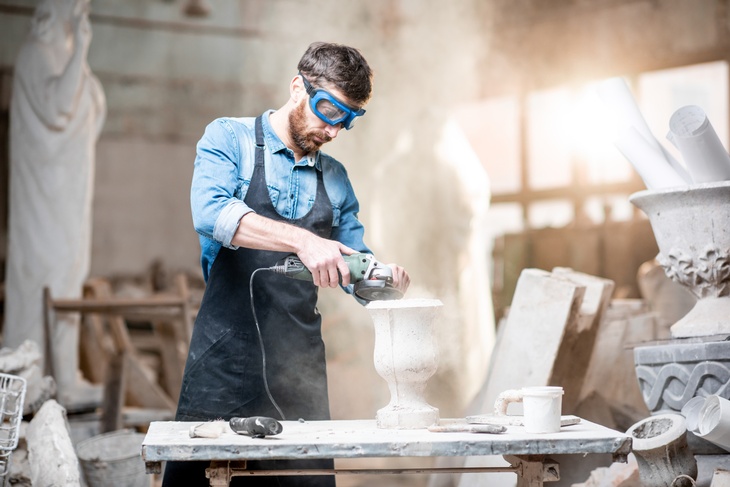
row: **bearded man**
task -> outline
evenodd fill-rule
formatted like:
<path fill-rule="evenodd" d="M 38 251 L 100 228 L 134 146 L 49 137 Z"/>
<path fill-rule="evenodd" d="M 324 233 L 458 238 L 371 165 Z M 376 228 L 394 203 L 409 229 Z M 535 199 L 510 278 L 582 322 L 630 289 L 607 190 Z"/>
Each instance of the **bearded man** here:
<path fill-rule="evenodd" d="M 192 218 L 201 243 L 201 264 L 207 286 L 194 327 L 176 415 L 177 421 L 203 421 L 236 417 L 266 416 L 283 419 L 330 420 L 324 345 L 321 335 L 321 318 L 316 308 L 318 287 L 342 287 L 351 293 L 349 269 L 342 255 L 370 251 L 363 241 L 364 228 L 358 219 L 359 204 L 343 164 L 319 150 L 362 116 L 372 89 L 372 71 L 358 50 L 338 44 L 314 43 L 306 50 L 289 85 L 289 100 L 277 111 L 270 110 L 255 118 L 222 118 L 210 123 L 198 144 L 191 191 Z M 205 475 L 206 462 L 167 462 L 163 485 L 209 485 Z M 293 252 L 312 273 L 313 282 L 295 280 L 269 271 L 252 276 L 257 269 L 268 268 Z M 334 485 L 333 476 L 289 477 L 252 477 L 233 479 L 246 485 Z M 332 460 L 249 462 L 249 468 L 333 468 Z M 403 268 L 392 263 L 393 286 L 405 293 L 410 278 Z"/>

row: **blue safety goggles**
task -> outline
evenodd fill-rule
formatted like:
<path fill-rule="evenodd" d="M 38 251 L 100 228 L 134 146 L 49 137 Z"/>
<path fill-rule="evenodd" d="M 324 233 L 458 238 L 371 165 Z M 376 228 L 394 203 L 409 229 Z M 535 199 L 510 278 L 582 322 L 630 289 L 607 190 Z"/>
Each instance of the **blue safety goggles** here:
<path fill-rule="evenodd" d="M 330 125 L 336 125 L 341 123 L 344 128 L 349 130 L 357 117 L 364 115 L 366 111 L 364 109 L 354 110 L 323 89 L 315 89 L 300 72 L 306 91 L 309 96 L 309 104 L 314 114 L 323 121 Z"/>

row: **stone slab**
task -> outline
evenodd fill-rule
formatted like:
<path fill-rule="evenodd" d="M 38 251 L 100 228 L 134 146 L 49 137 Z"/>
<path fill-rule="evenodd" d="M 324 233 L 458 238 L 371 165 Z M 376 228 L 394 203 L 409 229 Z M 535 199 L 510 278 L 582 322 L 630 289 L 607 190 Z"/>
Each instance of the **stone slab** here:
<path fill-rule="evenodd" d="M 555 359 L 567 329 L 577 329 L 580 316 L 579 312 L 586 288 L 567 279 L 554 277 L 550 272 L 537 269 L 525 269 L 521 273 L 506 323 L 499 331 L 487 379 L 481 392 L 469 409 L 470 414 L 483 414 L 492 412 L 495 400 L 502 391 L 529 386 L 560 385 L 550 383 Z"/>
<path fill-rule="evenodd" d="M 565 392 L 562 402 L 563 412 L 575 413 L 586 377 L 585 372 L 589 367 L 595 349 L 595 345 L 603 317 L 613 294 L 615 286 L 612 280 L 607 279 L 579 272 L 566 268 L 554 268 L 552 274 L 556 277 L 566 279 L 586 288 L 581 302 L 575 327 L 567 327 L 563 333 L 563 339 L 552 363 L 552 371 L 549 384 L 559 385 L 563 387 Z M 567 325 L 573 324 L 569 321 Z"/>
<path fill-rule="evenodd" d="M 197 422 L 152 422 L 142 444 L 142 457 L 146 462 L 210 460 L 316 459 L 325 458 L 406 457 L 509 455 L 535 455 L 608 453 L 625 456 L 630 452 L 631 438 L 623 433 L 583 420 L 576 424 L 562 428 L 560 432 L 551 434 L 527 434 L 522 426 L 507 426 L 505 433 L 493 434 L 458 432 L 431 432 L 426 429 L 410 430 L 388 430 L 377 428 L 375 420 L 303 421 L 282 421 L 283 433 L 263 438 L 254 438 L 234 433 L 228 426 L 218 438 L 190 438 L 189 429 Z"/>

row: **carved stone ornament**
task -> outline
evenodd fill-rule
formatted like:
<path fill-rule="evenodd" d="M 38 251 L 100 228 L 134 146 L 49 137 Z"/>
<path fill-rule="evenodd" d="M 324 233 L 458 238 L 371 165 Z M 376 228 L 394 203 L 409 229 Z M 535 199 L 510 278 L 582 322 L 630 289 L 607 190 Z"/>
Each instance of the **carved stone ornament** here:
<path fill-rule="evenodd" d="M 669 251 L 666 257 L 660 254 L 657 259 L 668 277 L 676 282 L 685 286 L 699 299 L 710 297 L 724 297 L 730 295 L 730 248 L 722 250 L 715 246 L 710 245 L 695 256 L 689 255 L 678 248 L 674 248 Z"/>
<path fill-rule="evenodd" d="M 717 396 L 730 400 L 730 341 L 697 341 L 693 339 L 674 342 L 642 345 L 634 348 L 634 358 L 636 375 L 643 399 L 653 416 L 666 413 L 684 414 L 684 407 L 694 398 L 706 398 L 712 396 Z M 698 453 L 713 454 L 723 453 L 719 448 L 691 433 L 689 437 L 692 448 Z"/>

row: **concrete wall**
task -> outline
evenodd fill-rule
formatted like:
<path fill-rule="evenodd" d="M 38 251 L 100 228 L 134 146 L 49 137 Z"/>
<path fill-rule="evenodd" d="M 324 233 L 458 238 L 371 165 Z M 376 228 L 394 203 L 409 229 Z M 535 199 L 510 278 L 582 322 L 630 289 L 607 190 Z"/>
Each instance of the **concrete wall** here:
<path fill-rule="evenodd" d="M 493 5 L 493 42 L 483 72 L 483 95 L 488 96 L 501 92 L 513 93 L 542 87 L 580 82 L 608 77 L 727 58 L 729 18 L 727 0 L 552 0 L 548 2 L 537 0 L 494 0 Z"/>
<path fill-rule="evenodd" d="M 170 269 L 198 272 L 198 244 L 190 220 L 188 192 L 196 141 L 208 122 L 221 115 L 254 115 L 283 104 L 299 57 L 311 41 L 324 40 L 356 45 L 365 55 L 376 72 L 375 92 L 365 119 L 326 148 L 346 164 L 359 196 L 369 244 L 381 260 L 399 262 L 408 268 L 414 282 L 410 297 L 434 296 L 446 303 L 439 329 L 443 363 L 431 389 L 432 401 L 446 415 L 457 415 L 481 383 L 493 342 L 493 321 L 481 226 L 489 201 L 488 178 L 451 119 L 461 107 L 488 97 L 546 86 L 723 57 L 727 47 L 727 2 L 718 0 L 460 0 L 456 3 L 431 0 L 356 0 L 345 2 L 318 0 L 214 0 L 211 17 L 199 19 L 184 17 L 182 0 L 93 0 L 90 64 L 104 86 L 110 111 L 98 146 L 92 266 L 92 275 L 142 274 L 157 259 Z M 368 417 L 388 400 L 385 385 L 372 369 L 372 331 L 366 311 L 342 293 L 325 291 L 321 298 L 333 391 L 333 414 L 337 417 Z M 0 0 L 0 69 L 9 74 L 26 29 L 35 0 Z"/>

